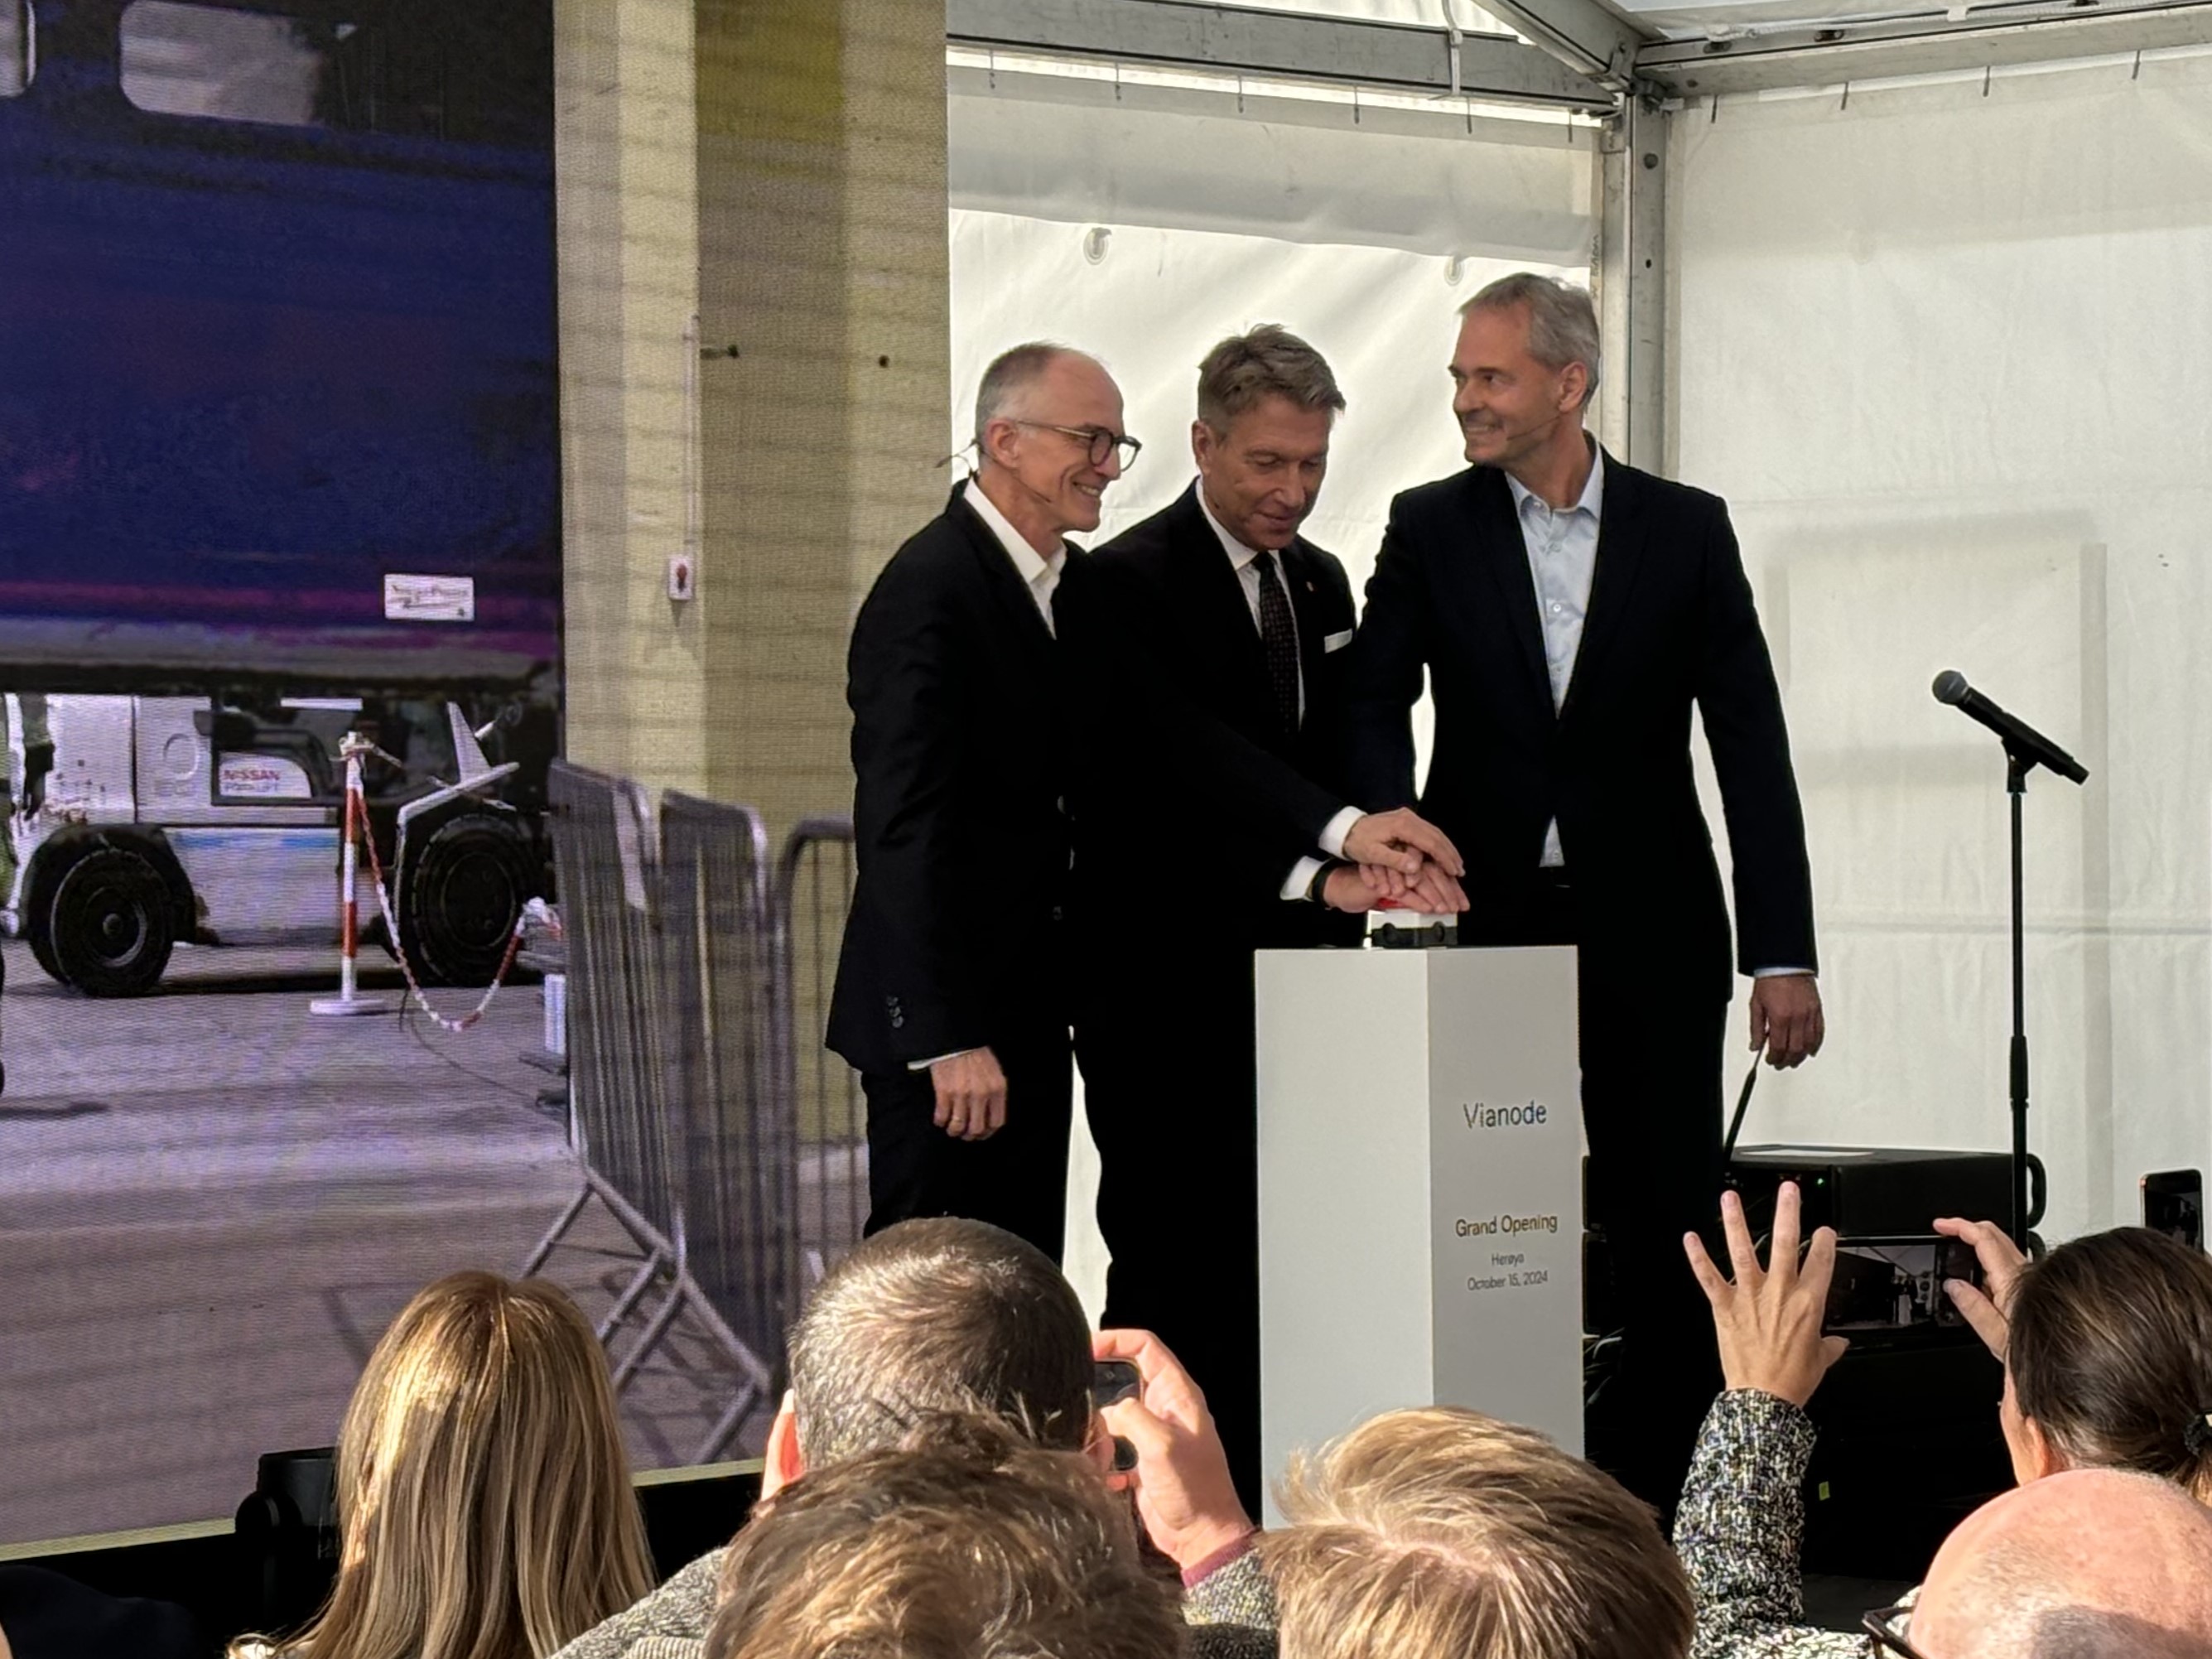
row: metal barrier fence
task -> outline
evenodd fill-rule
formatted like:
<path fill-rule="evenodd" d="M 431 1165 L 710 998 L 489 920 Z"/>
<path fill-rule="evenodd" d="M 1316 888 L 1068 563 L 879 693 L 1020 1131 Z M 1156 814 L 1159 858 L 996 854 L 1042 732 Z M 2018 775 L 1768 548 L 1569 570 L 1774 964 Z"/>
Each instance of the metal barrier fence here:
<path fill-rule="evenodd" d="M 808 1283 L 859 1240 L 868 1206 L 865 1110 L 857 1076 L 820 1042 L 855 872 L 851 820 L 840 816 L 805 819 L 787 841 L 770 875 L 765 827 L 750 810 L 670 793 L 656 823 L 646 794 L 636 784 L 557 761 L 550 777 L 550 823 L 567 957 L 571 1127 L 584 1175 L 580 1192 L 525 1262 L 524 1273 L 537 1273 L 597 1197 L 642 1253 L 599 1326 L 620 1393 L 688 1310 L 708 1334 L 736 1379 L 732 1395 L 693 1461 L 712 1461 L 754 1412 L 771 1404 L 786 1333 Z"/>
<path fill-rule="evenodd" d="M 700 802 L 678 805 L 675 926 L 664 916 L 665 870 L 647 799 L 635 784 L 556 761 L 549 777 L 550 817 L 569 969 L 571 1122 L 584 1178 L 578 1194 L 525 1261 L 524 1274 L 536 1273 L 597 1196 L 644 1255 L 598 1328 L 612 1360 L 619 1334 L 658 1286 L 660 1298 L 613 1367 L 619 1395 L 690 1310 L 736 1373 L 737 1389 L 692 1461 L 711 1462 L 754 1411 L 773 1401 L 771 1374 L 757 1346 L 737 1334 L 731 1320 L 777 1329 L 770 1352 L 781 1352 L 781 1297 L 749 1319 L 743 1287 L 725 1282 L 726 1301 L 697 1279 L 690 1243 L 705 1219 L 709 1237 L 726 1217 L 712 1195 L 727 1185 L 720 1086 L 744 1078 L 738 1110 L 750 1110 L 768 1046 L 750 1009 L 767 1004 L 744 960 L 768 958 L 763 878 L 764 832 L 752 814 Z M 738 1032 L 737 1074 L 701 1064 L 696 1052 L 708 1032 Z M 706 1257 L 709 1269 L 729 1279 L 729 1249 L 717 1239 Z M 776 1212 L 738 1200 L 772 1230 Z M 711 885 L 727 874 L 736 884 L 728 896 Z M 711 938 L 726 924 L 734 940 Z"/>
<path fill-rule="evenodd" d="M 865 1107 L 857 1074 L 821 1042 L 854 877 L 854 831 L 849 816 L 808 817 L 793 830 L 778 860 L 772 902 L 777 1005 L 776 1092 L 794 1126 L 799 1152 L 799 1230 L 811 1273 L 817 1275 L 859 1241 L 867 1211 L 868 1186 Z"/>
<path fill-rule="evenodd" d="M 574 1133 L 586 1175 L 586 1189 L 532 1255 L 524 1271 L 533 1273 L 596 1190 L 647 1251 L 647 1260 L 623 1290 L 599 1329 L 602 1341 L 609 1340 L 673 1254 L 678 1229 L 673 1165 L 667 1138 L 661 1048 L 651 1008 L 659 978 L 659 861 L 648 804 L 641 790 L 627 781 L 556 761 L 549 775 L 549 818 L 569 961 L 570 1039 L 568 1047 Z"/>
<path fill-rule="evenodd" d="M 670 1022 L 674 1034 L 667 1079 L 679 1113 L 681 1218 L 695 1281 L 750 1352 L 774 1364 L 803 1288 L 798 1230 L 796 1131 L 775 1089 L 778 1036 L 765 828 L 750 811 L 671 793 L 661 810 Z"/>

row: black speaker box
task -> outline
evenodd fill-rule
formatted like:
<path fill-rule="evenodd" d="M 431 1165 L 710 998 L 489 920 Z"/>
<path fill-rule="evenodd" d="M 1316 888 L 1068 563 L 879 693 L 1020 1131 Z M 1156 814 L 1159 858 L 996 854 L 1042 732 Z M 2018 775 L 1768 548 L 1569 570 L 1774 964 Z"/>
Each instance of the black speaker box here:
<path fill-rule="evenodd" d="M 1771 1227 L 1777 1190 L 1784 1181 L 1794 1181 L 1800 1188 L 1803 1231 L 1827 1224 L 1848 1238 L 1927 1235 L 1938 1215 L 2009 1222 L 2011 1209 L 2011 1159 L 2001 1152 L 1799 1146 L 1738 1147 L 1729 1164 L 1729 1180 L 1740 1194 L 1753 1234 L 1764 1234 Z"/>

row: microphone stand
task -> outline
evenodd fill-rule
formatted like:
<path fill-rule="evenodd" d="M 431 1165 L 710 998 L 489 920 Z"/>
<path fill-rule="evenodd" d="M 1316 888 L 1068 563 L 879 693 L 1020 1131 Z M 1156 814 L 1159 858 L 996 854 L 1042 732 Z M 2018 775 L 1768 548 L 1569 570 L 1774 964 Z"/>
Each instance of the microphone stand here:
<path fill-rule="evenodd" d="M 2012 1129 L 2012 1200 L 2011 1237 L 2024 1255 L 2029 1253 L 2030 1229 L 2039 1218 L 2045 1194 L 2042 1167 L 2028 1151 L 2027 1124 L 2030 1103 L 2028 1045 L 2026 1032 L 2023 817 L 2023 804 L 2027 775 L 2045 761 L 2008 739 L 2004 745 L 2007 757 L 2007 790 L 2010 802 L 2010 845 L 2011 972 L 2013 1019 L 2008 1056 L 2010 1116 Z"/>
<path fill-rule="evenodd" d="M 2087 781 L 2087 770 L 2046 738 L 1976 692 L 1957 671 L 1948 669 L 1936 677 L 1931 690 L 1938 701 L 1956 708 L 2000 737 L 2007 758 L 2007 790 L 2010 805 L 2010 929 L 2013 1018 L 2008 1058 L 2012 1146 L 2012 1238 L 2025 1254 L 2034 1211 L 2030 1207 L 2031 1173 L 2041 1174 L 2027 1151 L 2027 1121 L 2030 1105 L 2028 1044 L 2026 1035 L 2023 802 L 2027 775 L 2039 763 L 2078 785 Z"/>

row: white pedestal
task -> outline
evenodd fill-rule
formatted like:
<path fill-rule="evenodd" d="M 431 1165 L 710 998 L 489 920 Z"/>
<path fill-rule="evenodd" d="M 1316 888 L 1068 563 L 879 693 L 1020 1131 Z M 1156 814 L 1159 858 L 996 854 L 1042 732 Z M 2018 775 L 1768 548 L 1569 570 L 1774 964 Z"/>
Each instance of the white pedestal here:
<path fill-rule="evenodd" d="M 1457 1404 L 1536 1427 L 1578 1455 L 1583 1446 L 1582 1155 L 1575 951 L 1564 948 L 1261 951 L 1257 958 L 1263 1457 L 1272 1479 L 1294 1449 L 1312 1449 L 1380 1410 L 1422 1404 Z"/>

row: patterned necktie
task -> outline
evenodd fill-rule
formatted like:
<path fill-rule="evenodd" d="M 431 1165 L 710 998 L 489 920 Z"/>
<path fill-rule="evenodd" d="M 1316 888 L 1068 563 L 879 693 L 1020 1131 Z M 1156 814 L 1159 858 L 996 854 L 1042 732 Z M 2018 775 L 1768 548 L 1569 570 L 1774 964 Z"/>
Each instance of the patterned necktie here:
<path fill-rule="evenodd" d="M 1297 638 L 1290 605 L 1273 551 L 1262 551 L 1258 559 L 1260 626 L 1271 692 L 1283 732 L 1293 735 L 1298 731 L 1300 693 Z"/>

